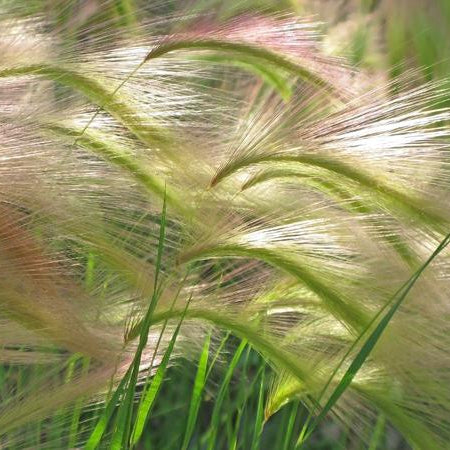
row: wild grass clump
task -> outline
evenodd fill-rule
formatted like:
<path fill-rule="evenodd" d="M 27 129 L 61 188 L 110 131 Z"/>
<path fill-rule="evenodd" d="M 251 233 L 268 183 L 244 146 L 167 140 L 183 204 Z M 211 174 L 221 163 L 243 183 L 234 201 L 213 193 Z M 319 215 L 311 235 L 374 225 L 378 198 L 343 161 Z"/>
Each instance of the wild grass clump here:
<path fill-rule="evenodd" d="M 449 109 L 444 106 L 448 93 L 444 82 L 410 83 L 393 96 L 389 86 L 373 86 L 369 77 L 347 67 L 343 60 L 323 54 L 316 24 L 286 15 L 245 14 L 222 20 L 210 13 L 167 12 L 168 4 L 155 4 L 140 16 L 124 1 L 105 3 L 102 8 L 78 16 L 63 9 L 67 21 L 14 5 L 0 9 L 0 299 L 1 384 L 0 433 L 3 448 L 148 448 L 149 420 L 170 366 L 181 357 L 198 361 L 182 433 L 166 448 L 202 448 L 237 448 L 243 432 L 250 449 L 263 447 L 265 425 L 287 404 L 300 401 L 312 414 L 298 425 L 296 405 L 286 415 L 286 435 L 277 441 L 279 448 L 301 447 L 327 413 L 367 442 L 387 421 L 416 449 L 444 449 L 450 441 L 449 270 L 450 194 Z M 225 437 L 220 430 L 234 372 L 242 361 L 247 372 L 250 347 L 260 353 L 271 369 L 260 362 L 254 376 L 257 391 L 251 432 L 239 429 L 247 401 L 244 395 Z M 206 432 L 195 428 L 213 366 L 227 359 Z M 227 347 L 231 335 L 239 342 Z"/>

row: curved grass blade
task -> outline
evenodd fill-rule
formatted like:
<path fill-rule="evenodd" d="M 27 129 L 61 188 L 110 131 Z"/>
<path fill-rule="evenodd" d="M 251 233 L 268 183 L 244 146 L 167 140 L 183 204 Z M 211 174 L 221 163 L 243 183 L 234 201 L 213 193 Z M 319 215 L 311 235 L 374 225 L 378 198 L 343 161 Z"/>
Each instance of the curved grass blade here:
<path fill-rule="evenodd" d="M 201 319 L 213 323 L 223 329 L 228 330 L 241 339 L 249 342 L 256 350 L 265 355 L 276 364 L 294 374 L 295 377 L 304 382 L 314 382 L 309 373 L 302 365 L 297 358 L 295 359 L 273 342 L 266 339 L 253 329 L 250 323 L 246 320 L 242 322 L 228 318 L 222 313 L 208 309 L 196 308 L 195 306 L 188 309 L 185 314 L 186 318 L 191 319 Z M 162 312 L 154 315 L 152 319 L 153 323 L 158 323 L 171 318 L 179 317 L 185 310 L 175 309 L 174 310 Z M 141 324 L 137 324 L 130 333 L 130 339 L 135 338 L 136 334 L 140 328 Z"/>
<path fill-rule="evenodd" d="M 249 58 L 271 64 L 297 76 L 309 83 L 339 98 L 339 94 L 334 86 L 304 66 L 280 54 L 266 48 L 258 47 L 254 45 L 217 39 L 202 39 L 200 40 L 190 39 L 182 40 L 170 41 L 161 44 L 150 51 L 144 61 L 148 61 L 163 56 L 168 53 L 179 50 L 209 50 L 224 53 L 228 55 L 233 59 L 241 60 L 245 58 Z"/>
<path fill-rule="evenodd" d="M 342 162 L 319 156 L 303 154 L 295 155 L 258 155 L 235 159 L 220 169 L 210 182 L 210 186 L 213 187 L 226 178 L 244 168 L 264 163 L 285 163 L 298 164 L 320 168 L 357 183 L 363 188 L 369 190 L 376 195 L 382 203 L 388 207 L 391 211 L 401 212 L 425 224 L 441 230 L 445 228 L 447 221 L 443 216 L 435 212 L 429 211 L 425 203 L 418 200 L 401 191 L 394 187 L 388 185 L 380 180 L 365 172 Z"/>
<path fill-rule="evenodd" d="M 244 245 L 235 244 L 221 245 L 196 251 L 191 253 L 187 252 L 180 258 L 181 263 L 207 257 L 243 257 L 261 260 L 289 274 L 298 280 L 321 298 L 324 304 L 335 317 L 354 330 L 361 332 L 370 320 L 368 313 L 353 303 L 347 303 L 343 299 L 335 290 L 325 284 L 309 270 L 290 258 L 277 251 L 265 248 L 250 248 Z"/>
<path fill-rule="evenodd" d="M 93 116 L 80 134 L 82 136 L 90 124 L 98 113 L 100 109 L 103 109 L 132 132 L 140 141 L 148 145 L 160 145 L 167 144 L 167 130 L 161 127 L 153 126 L 144 123 L 134 111 L 129 108 L 127 104 L 117 99 L 114 95 L 120 87 L 124 85 L 125 80 L 112 92 L 108 91 L 101 83 L 67 68 L 41 64 L 24 66 L 0 70 L 0 78 L 20 76 L 36 75 L 63 85 L 75 90 L 83 95 L 91 102 L 100 108 Z M 129 79 L 131 75 L 126 78 Z"/>
<path fill-rule="evenodd" d="M 293 91 L 291 87 L 288 79 L 285 74 L 281 73 L 278 67 L 262 63 L 257 59 L 253 59 L 248 57 L 240 59 L 236 56 L 232 58 L 226 55 L 221 55 L 208 55 L 195 57 L 198 59 L 208 62 L 224 64 L 240 67 L 254 73 L 269 85 L 276 90 L 284 101 L 289 101 L 292 96 Z"/>
<path fill-rule="evenodd" d="M 168 205 L 173 206 L 177 212 L 181 212 L 186 213 L 186 209 L 176 192 L 166 187 L 163 181 L 153 174 L 132 155 L 126 152 L 116 144 L 107 140 L 105 136 L 99 135 L 86 131 L 81 136 L 81 131 L 60 125 L 45 125 L 49 130 L 63 136 L 76 138 L 77 144 L 83 147 L 109 162 L 119 167 L 128 173 L 140 183 L 147 190 L 161 198 L 165 196 Z"/>
<path fill-rule="evenodd" d="M 358 193 L 348 186 L 343 187 L 342 180 L 331 176 L 327 174 L 321 180 L 317 180 L 317 173 L 310 173 L 306 167 L 304 171 L 298 168 L 268 168 L 262 170 L 249 178 L 242 186 L 242 190 L 248 189 L 262 183 L 277 179 L 288 179 L 302 183 L 338 201 L 342 208 L 352 213 L 370 214 L 376 212 L 376 208 L 371 207 L 369 203 L 357 200 Z M 404 261 L 411 267 L 416 267 L 418 264 L 417 258 L 403 238 L 392 229 L 386 226 L 386 231 L 382 237 L 387 243 L 391 244 Z"/>

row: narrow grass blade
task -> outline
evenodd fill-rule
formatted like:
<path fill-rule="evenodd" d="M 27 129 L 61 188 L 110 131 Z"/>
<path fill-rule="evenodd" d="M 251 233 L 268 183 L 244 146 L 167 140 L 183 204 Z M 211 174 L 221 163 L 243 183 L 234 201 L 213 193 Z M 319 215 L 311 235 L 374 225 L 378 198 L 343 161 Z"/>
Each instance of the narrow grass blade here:
<path fill-rule="evenodd" d="M 368 450 L 376 450 L 379 448 L 383 448 L 382 445 L 383 437 L 383 433 L 385 426 L 386 420 L 386 416 L 382 413 L 380 413 L 377 419 L 377 420 L 373 434 L 370 442 Z"/>
<path fill-rule="evenodd" d="M 208 450 L 214 450 L 216 443 L 217 433 L 220 421 L 220 417 L 221 407 L 228 389 L 228 387 L 235 369 L 243 352 L 247 345 L 247 342 L 244 338 L 236 350 L 231 361 L 221 385 L 215 402 L 214 407 L 211 418 L 210 431 L 210 436 L 208 446 Z"/>
<path fill-rule="evenodd" d="M 69 441 L 68 448 L 72 448 L 76 446 L 76 444 L 78 433 L 80 419 L 83 406 L 83 399 L 81 399 L 76 402 L 72 415 L 69 434 Z M 86 375 L 88 372 L 90 364 L 90 358 L 84 357 L 82 361 L 82 374 Z"/>
<path fill-rule="evenodd" d="M 160 232 L 155 269 L 154 290 L 147 312 L 142 323 L 139 338 L 139 343 L 133 361 L 112 397 L 108 403 L 105 410 L 93 431 L 86 445 L 87 450 L 95 449 L 98 445 L 107 427 L 119 399 L 123 395 L 123 399 L 119 407 L 117 423 L 118 427 L 114 432 L 112 439 L 112 448 L 119 446 L 128 441 L 134 396 L 142 353 L 147 343 L 149 330 L 151 322 L 151 318 L 156 306 L 159 296 L 158 282 L 164 245 L 166 221 L 166 198 L 164 197 L 163 209 L 161 217 Z"/>
<path fill-rule="evenodd" d="M 161 362 L 149 388 L 145 394 L 142 402 L 138 411 L 132 435 L 132 445 L 136 445 L 142 435 L 146 423 L 155 400 L 161 387 L 171 354 L 172 354 L 184 317 L 184 314 L 180 320 L 168 346 Z M 185 310 L 188 308 L 189 303 L 187 303 Z"/>
<path fill-rule="evenodd" d="M 241 421 L 242 419 L 244 407 L 240 408 L 238 408 L 236 415 L 236 419 L 234 423 L 233 430 L 233 434 L 231 440 L 230 438 L 229 446 L 229 450 L 236 450 L 238 442 L 238 438 Z"/>
<path fill-rule="evenodd" d="M 187 450 L 195 425 L 197 418 L 203 392 L 206 380 L 207 363 L 209 354 L 210 336 L 208 335 L 205 340 L 202 352 L 199 361 L 193 389 L 191 401 L 189 409 L 187 424 L 182 446 L 182 450 Z"/>
<path fill-rule="evenodd" d="M 260 386 L 258 398 L 258 404 L 257 409 L 254 426 L 254 431 L 252 443 L 251 448 L 253 450 L 258 450 L 260 443 L 261 434 L 263 430 L 264 422 L 264 373 L 265 375 L 264 368 L 261 373 Z"/>
<path fill-rule="evenodd" d="M 249 366 L 250 355 L 254 354 L 250 345 L 244 359 L 243 375 L 240 380 L 239 387 L 240 392 L 238 395 L 237 408 L 232 407 L 232 411 L 236 410 L 238 417 L 233 425 L 232 436 L 229 440 L 229 447 L 240 448 L 250 448 L 255 436 L 255 423 L 261 419 L 261 432 L 264 422 L 264 416 L 259 419 L 259 412 L 255 415 L 250 408 L 251 399 L 257 391 L 256 386 L 262 377 L 265 367 L 264 363 L 260 363 L 259 367 L 250 384 L 248 383 L 247 378 L 249 371 L 255 368 L 253 363 Z M 231 423 L 233 413 L 227 415 L 231 418 L 226 422 Z M 238 437 L 242 439 L 238 443 Z M 260 405 L 258 402 L 257 409 Z M 261 401 L 265 400 L 262 397 Z M 258 399 L 259 402 L 259 394 Z"/>
<path fill-rule="evenodd" d="M 99 444 L 105 432 L 107 427 L 116 407 L 129 379 L 131 372 L 132 371 L 128 370 L 116 389 L 97 423 L 88 440 L 85 445 L 85 450 L 94 450 Z"/>
<path fill-rule="evenodd" d="M 231 333 L 228 331 L 223 338 L 220 343 L 213 357 L 210 365 L 206 373 L 205 377 L 205 381 L 207 381 L 208 380 L 213 368 L 214 368 L 215 364 L 217 361 L 225 345 L 229 338 Z"/>
<path fill-rule="evenodd" d="M 142 326 L 138 345 L 131 368 L 130 379 L 126 390 L 124 399 L 119 409 L 118 429 L 114 433 L 112 441 L 112 449 L 119 449 L 124 446 L 127 447 L 131 430 L 131 421 L 135 391 L 138 378 L 140 364 L 143 351 L 147 344 L 149 331 L 151 324 L 151 319 L 160 295 L 159 281 L 165 237 L 167 203 L 164 195 L 164 200 L 160 226 L 160 231 L 155 269 L 154 288 L 153 294 L 147 311 Z"/>
<path fill-rule="evenodd" d="M 80 419 L 83 405 L 83 399 L 81 399 L 76 402 L 72 415 L 70 426 L 68 447 L 71 448 L 75 447 L 77 439 Z M 87 290 L 91 289 L 93 284 L 94 279 L 95 269 L 95 256 L 93 253 L 89 253 L 87 258 L 85 274 L 85 279 L 84 283 Z M 90 364 L 90 358 L 84 357 L 82 361 L 82 374 L 85 376 L 88 372 Z"/>
<path fill-rule="evenodd" d="M 282 450 L 289 450 L 291 443 L 293 432 L 294 427 L 298 412 L 299 406 L 299 404 L 293 404 L 292 407 L 289 417 L 285 433 Z"/>
<path fill-rule="evenodd" d="M 348 368 L 341 380 L 336 387 L 325 405 L 319 414 L 313 422 L 308 432 L 303 432 L 297 442 L 297 446 L 301 445 L 310 436 L 312 432 L 333 407 L 351 383 L 355 376 L 370 354 L 390 321 L 416 282 L 424 271 L 439 254 L 447 247 L 450 242 L 450 235 L 449 233 L 428 259 L 398 291 L 390 301 L 391 306 L 376 327 L 368 337 L 360 350 Z"/>

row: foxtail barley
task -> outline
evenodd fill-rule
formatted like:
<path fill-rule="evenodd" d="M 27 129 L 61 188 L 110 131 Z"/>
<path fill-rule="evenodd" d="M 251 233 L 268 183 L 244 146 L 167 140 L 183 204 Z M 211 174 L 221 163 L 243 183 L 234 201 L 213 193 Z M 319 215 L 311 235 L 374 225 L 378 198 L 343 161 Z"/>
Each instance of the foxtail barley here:
<path fill-rule="evenodd" d="M 322 52 L 317 24 L 289 16 L 244 15 L 223 21 L 210 14 L 161 14 L 164 4 L 144 20 L 118 20 L 109 14 L 114 2 L 107 3 L 77 24 L 64 22 L 14 6 L 0 9 L 0 329 L 2 372 L 0 423 L 1 445 L 5 448 L 95 447 L 100 441 L 115 448 L 136 445 L 152 405 L 141 401 L 137 420 L 133 401 L 156 393 L 148 383 L 153 374 L 180 356 L 204 354 L 196 383 L 206 379 L 205 352 L 214 351 L 222 333 L 230 332 L 250 345 L 269 361 L 274 379 L 265 406 L 265 421 L 288 402 L 299 400 L 318 416 L 374 330 L 380 330 L 383 315 L 399 297 L 398 308 L 331 410 L 336 418 L 362 435 L 380 412 L 416 449 L 446 448 L 450 439 L 450 380 L 449 333 L 450 255 L 443 245 L 425 270 L 411 282 L 401 299 L 396 292 L 419 270 L 450 231 L 449 111 L 443 104 L 448 93 L 443 82 L 408 87 L 391 97 L 388 87 L 371 86 L 369 78 Z M 191 409 L 197 415 L 200 391 L 193 394 Z M 189 423 L 183 445 L 186 449 L 194 424 Z M 116 405 L 123 422 L 110 420 Z M 262 428 L 262 387 L 258 411 Z"/>

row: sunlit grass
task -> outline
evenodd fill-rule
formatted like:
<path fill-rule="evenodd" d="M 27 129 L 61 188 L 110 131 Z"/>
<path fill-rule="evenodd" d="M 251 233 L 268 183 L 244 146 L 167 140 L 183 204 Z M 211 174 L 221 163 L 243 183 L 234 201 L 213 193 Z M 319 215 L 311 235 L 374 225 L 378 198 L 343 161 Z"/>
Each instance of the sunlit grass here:
<path fill-rule="evenodd" d="M 372 449 L 386 446 L 387 433 L 394 429 L 415 449 L 445 448 L 450 438 L 450 361 L 448 356 L 450 195 L 449 118 L 446 82 L 436 81 L 423 85 L 376 85 L 366 74 L 323 52 L 318 25 L 292 15 L 256 12 L 205 15 L 202 3 L 174 14 L 175 5 L 165 1 L 141 10 L 134 0 L 105 2 L 103 9 L 81 10 L 72 2 L 60 2 L 56 18 L 37 3 L 0 5 L 0 126 L 0 396 L 0 445 L 6 448 L 141 448 L 206 449 L 313 448 L 334 418 L 341 430 L 333 445 L 362 441 Z"/>

